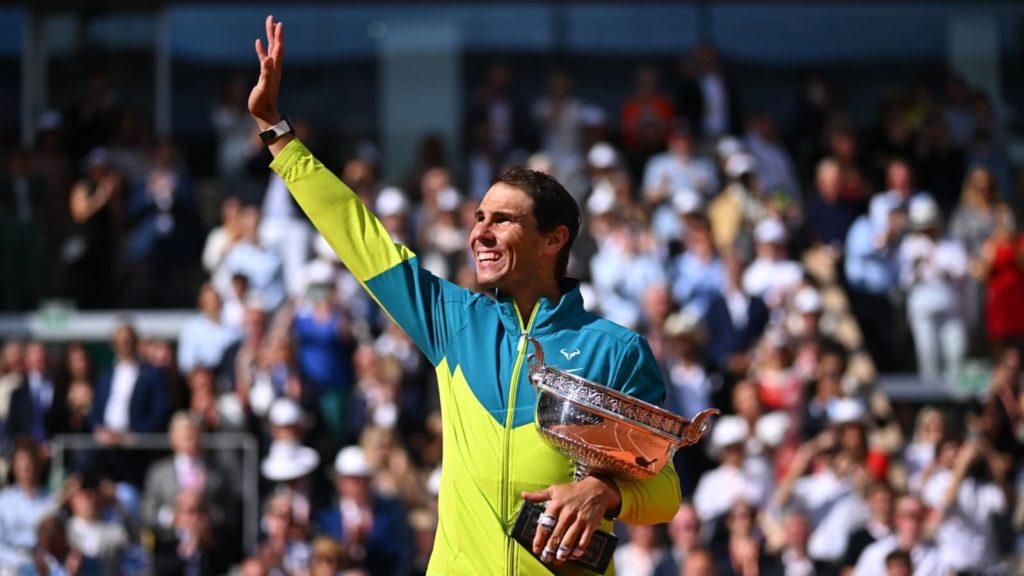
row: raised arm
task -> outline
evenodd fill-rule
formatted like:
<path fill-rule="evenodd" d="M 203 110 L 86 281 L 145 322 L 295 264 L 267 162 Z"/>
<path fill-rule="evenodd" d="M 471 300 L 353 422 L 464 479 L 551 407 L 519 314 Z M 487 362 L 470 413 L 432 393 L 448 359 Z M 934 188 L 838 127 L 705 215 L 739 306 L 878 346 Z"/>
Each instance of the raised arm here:
<path fill-rule="evenodd" d="M 267 45 L 265 50 L 260 38 L 255 40 L 255 50 L 260 63 L 260 74 L 258 82 L 251 91 L 248 101 L 248 107 L 260 130 L 265 131 L 282 119 L 278 107 L 278 100 L 282 71 L 284 48 L 283 23 L 274 21 L 273 15 L 268 15 L 265 22 Z M 294 134 L 286 134 L 268 143 L 268 148 L 273 156 L 277 156 L 289 142 L 295 139 Z"/>

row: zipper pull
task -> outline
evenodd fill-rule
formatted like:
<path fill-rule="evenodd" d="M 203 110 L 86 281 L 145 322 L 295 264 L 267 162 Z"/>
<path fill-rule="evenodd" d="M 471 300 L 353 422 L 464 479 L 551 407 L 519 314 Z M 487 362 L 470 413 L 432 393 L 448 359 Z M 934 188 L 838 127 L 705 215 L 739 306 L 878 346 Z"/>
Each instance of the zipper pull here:
<path fill-rule="evenodd" d="M 521 355 L 525 350 L 528 337 L 527 333 L 521 333 L 521 334 L 517 348 L 517 355 Z"/>

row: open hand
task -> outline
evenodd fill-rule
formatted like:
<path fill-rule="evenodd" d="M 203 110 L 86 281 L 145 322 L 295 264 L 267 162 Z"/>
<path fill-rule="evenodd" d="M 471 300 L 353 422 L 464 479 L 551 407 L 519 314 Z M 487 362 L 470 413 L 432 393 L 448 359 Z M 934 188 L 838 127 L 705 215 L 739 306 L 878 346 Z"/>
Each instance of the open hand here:
<path fill-rule="evenodd" d="M 261 130 L 265 130 L 281 120 L 278 108 L 278 98 L 281 79 L 284 48 L 283 23 L 275 22 L 272 15 L 268 15 L 265 22 L 266 29 L 267 45 L 265 50 L 261 39 L 255 40 L 255 48 L 260 64 L 260 76 L 257 83 L 250 93 L 248 101 L 248 109 L 257 122 Z"/>
<path fill-rule="evenodd" d="M 547 502 L 545 513 L 557 519 L 552 528 L 542 525 L 538 526 L 533 543 L 533 553 L 539 555 L 543 562 L 561 564 L 569 559 L 581 557 L 589 546 L 593 533 L 599 529 L 602 520 L 607 511 L 617 509 L 621 504 L 621 496 L 614 482 L 597 476 L 589 476 L 576 483 L 554 485 L 538 492 L 522 492 L 522 498 L 535 503 Z"/>

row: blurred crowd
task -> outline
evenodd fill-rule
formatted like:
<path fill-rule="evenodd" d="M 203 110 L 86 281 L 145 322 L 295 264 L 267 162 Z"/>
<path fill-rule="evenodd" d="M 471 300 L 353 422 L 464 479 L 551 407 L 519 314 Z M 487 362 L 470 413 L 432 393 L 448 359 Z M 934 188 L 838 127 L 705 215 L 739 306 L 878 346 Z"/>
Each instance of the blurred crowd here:
<path fill-rule="evenodd" d="M 568 273 L 581 281 L 587 307 L 646 336 L 665 373 L 668 408 L 686 417 L 713 406 L 724 410 L 706 441 L 675 456 L 685 503 L 669 526 L 623 526 L 615 563 L 619 575 L 1011 574 L 1024 543 L 1024 398 L 1021 369 L 1024 324 L 1024 241 L 1016 228 L 1022 179 L 1007 155 L 1014 120 L 1001 103 L 953 75 L 940 86 L 908 86 L 885 97 L 872 124 L 856 120 L 840 91 L 821 78 L 809 78 L 791 119 L 783 125 L 744 96 L 712 46 L 699 46 L 671 76 L 651 65 L 638 66 L 634 86 L 615 110 L 588 102 L 565 72 L 552 73 L 544 95 L 519 95 L 510 67 L 496 65 L 469 96 L 465 153 L 449 154 L 439 138 L 425 137 L 417 163 L 393 182 L 379 178 L 379 150 L 363 141 L 332 168 L 377 214 L 396 240 L 415 249 L 422 266 L 471 290 L 476 288 L 466 242 L 476 204 L 498 172 L 519 164 L 556 175 L 583 207 L 584 221 Z M 246 82 L 232 79 L 210 117 L 218 138 L 215 178 L 197 184 L 173 141 L 154 141 L 141 118 L 119 107 L 111 80 L 98 74 L 75 109 L 44 115 L 34 149 L 10 152 L 0 194 L 0 309 L 29 310 L 43 297 L 63 297 L 83 309 L 195 307 L 175 342 L 147 338 L 125 317 L 111 338 L 109 355 L 89 346 L 6 339 L 0 361 L 0 416 L 10 486 L 0 493 L 0 574 L 423 574 L 434 539 L 442 433 L 432 367 L 365 294 L 272 175 L 245 106 Z M 221 432 L 250 433 L 260 444 L 259 544 L 252 550 L 241 545 L 241 459 L 233 450 L 204 450 L 203 436 Z M 897 407 L 876 386 L 878 373 L 917 372 L 920 387 L 945 390 L 963 381 L 972 358 L 991 367 L 977 400 Z M 53 470 L 51 440 L 65 433 L 91 434 L 98 447 L 64 458 L 65 470 Z M 129 450 L 134 434 L 166 434 L 171 452 Z M 300 119 L 299 136 L 310 143 L 323 135 Z"/>

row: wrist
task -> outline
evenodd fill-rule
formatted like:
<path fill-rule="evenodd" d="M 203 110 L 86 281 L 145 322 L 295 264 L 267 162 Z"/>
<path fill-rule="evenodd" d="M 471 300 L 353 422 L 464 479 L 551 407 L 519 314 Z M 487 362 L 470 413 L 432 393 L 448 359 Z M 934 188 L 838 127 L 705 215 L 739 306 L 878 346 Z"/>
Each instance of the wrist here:
<path fill-rule="evenodd" d="M 604 517 L 609 520 L 613 520 L 618 517 L 621 510 L 622 499 L 620 490 L 614 479 L 599 474 L 590 476 L 603 485 L 603 497 L 605 509 Z"/>
<path fill-rule="evenodd" d="M 271 127 L 280 122 L 283 117 L 276 111 L 263 113 L 258 116 L 253 113 L 253 117 L 260 131 L 262 132 L 267 130 Z"/>

